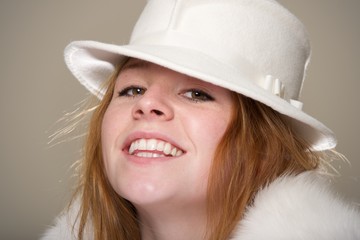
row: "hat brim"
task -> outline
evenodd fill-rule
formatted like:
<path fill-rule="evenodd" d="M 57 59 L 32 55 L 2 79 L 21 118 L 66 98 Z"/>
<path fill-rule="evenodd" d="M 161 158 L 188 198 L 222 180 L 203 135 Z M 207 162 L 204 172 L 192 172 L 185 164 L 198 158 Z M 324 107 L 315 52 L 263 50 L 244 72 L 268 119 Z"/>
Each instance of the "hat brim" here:
<path fill-rule="evenodd" d="M 122 46 L 91 41 L 77 41 L 68 45 L 65 50 L 65 61 L 69 69 L 80 82 L 92 93 L 102 99 L 104 91 L 100 89 L 104 82 L 113 72 L 117 64 L 124 58 L 130 57 L 148 61 L 189 76 L 226 88 L 263 103 L 280 113 L 285 117 L 295 131 L 312 146 L 312 151 L 320 151 L 334 148 L 336 145 L 336 139 L 333 132 L 319 121 L 293 106 L 287 101 L 270 93 L 256 84 L 249 77 L 249 75 L 244 75 L 242 69 L 235 69 L 198 51 L 174 46 L 142 45 L 124 45 Z M 232 76 L 237 76 L 234 80 Z"/>

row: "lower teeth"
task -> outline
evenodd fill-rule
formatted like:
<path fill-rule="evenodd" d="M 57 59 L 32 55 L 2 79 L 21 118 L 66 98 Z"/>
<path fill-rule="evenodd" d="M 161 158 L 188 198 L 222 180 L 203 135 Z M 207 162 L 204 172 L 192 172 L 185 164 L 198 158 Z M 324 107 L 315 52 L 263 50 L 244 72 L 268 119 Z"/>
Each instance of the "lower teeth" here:
<path fill-rule="evenodd" d="M 146 152 L 141 152 L 134 154 L 139 157 L 154 158 L 161 157 L 165 157 L 165 155 L 161 154 Z"/>

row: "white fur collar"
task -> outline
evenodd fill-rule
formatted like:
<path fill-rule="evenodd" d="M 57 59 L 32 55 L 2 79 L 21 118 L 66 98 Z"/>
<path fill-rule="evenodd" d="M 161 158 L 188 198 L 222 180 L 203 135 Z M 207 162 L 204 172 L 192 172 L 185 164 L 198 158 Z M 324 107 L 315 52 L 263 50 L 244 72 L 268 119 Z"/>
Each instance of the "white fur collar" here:
<path fill-rule="evenodd" d="M 294 240 L 351 240 L 360 239 L 360 214 L 358 210 L 338 198 L 330 189 L 329 183 L 315 172 L 307 172 L 296 176 L 287 176 L 279 178 L 258 193 L 252 206 L 248 209 L 245 217 L 239 224 L 233 235 L 232 240 L 258 240 L 262 239 L 273 240 L 289 239 Z"/>
<path fill-rule="evenodd" d="M 257 194 L 253 205 L 249 207 L 243 220 L 239 224 L 230 240 L 341 240 L 360 240 L 360 214 L 356 208 L 342 201 L 333 194 L 330 190 L 329 184 L 315 172 L 308 172 L 295 176 L 287 176 L 279 178 Z M 71 223 L 74 221 L 76 212 L 79 206 L 76 201 L 71 211 L 60 216 L 56 221 L 56 225 L 46 232 L 42 240 L 56 240 L 60 239 L 65 240 L 76 239 L 72 233 L 72 228 Z M 91 231 L 86 231 L 89 235 L 84 239 L 92 239 L 91 235 Z"/>

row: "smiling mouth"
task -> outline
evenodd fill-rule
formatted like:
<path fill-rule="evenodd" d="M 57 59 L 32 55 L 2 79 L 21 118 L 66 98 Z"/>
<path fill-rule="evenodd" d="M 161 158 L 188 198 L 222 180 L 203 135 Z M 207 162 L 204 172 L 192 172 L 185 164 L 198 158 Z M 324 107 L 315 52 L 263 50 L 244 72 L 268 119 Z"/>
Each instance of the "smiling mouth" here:
<path fill-rule="evenodd" d="M 155 139 L 137 139 L 130 144 L 128 151 L 130 155 L 132 155 L 140 157 L 150 158 L 171 157 L 176 157 L 180 156 L 184 154 L 184 152 L 171 144 L 167 142 L 161 140 Z"/>

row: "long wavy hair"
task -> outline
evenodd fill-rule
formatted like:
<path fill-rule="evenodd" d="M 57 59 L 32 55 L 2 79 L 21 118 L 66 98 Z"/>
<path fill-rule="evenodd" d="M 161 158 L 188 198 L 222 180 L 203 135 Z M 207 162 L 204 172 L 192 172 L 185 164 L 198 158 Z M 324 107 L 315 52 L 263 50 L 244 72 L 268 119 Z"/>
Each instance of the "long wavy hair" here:
<path fill-rule="evenodd" d="M 257 192 L 278 177 L 285 174 L 296 174 L 317 168 L 320 160 L 319 155 L 311 151 L 309 144 L 299 137 L 291 128 L 283 116 L 266 105 L 236 93 L 232 93 L 232 98 L 235 103 L 230 123 L 216 150 L 208 180 L 207 201 L 207 231 L 205 239 L 216 240 L 228 239 L 236 225 L 243 217 L 246 207 L 251 204 Z M 126 240 L 141 240 L 140 225 L 135 207 L 131 203 L 117 194 L 110 184 L 107 178 L 104 165 L 101 146 L 101 126 L 104 114 L 112 98 L 116 79 L 124 63 L 122 63 L 116 69 L 105 85 L 106 92 L 103 98 L 94 110 L 89 126 L 83 157 L 80 168 L 80 179 L 72 202 L 80 200 L 80 207 L 75 225 L 77 239 L 84 240 L 86 229 L 90 228 L 95 240 L 111 239 Z"/>

